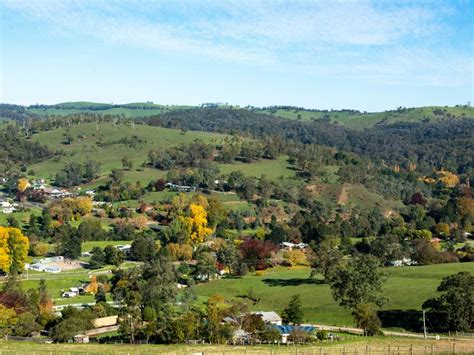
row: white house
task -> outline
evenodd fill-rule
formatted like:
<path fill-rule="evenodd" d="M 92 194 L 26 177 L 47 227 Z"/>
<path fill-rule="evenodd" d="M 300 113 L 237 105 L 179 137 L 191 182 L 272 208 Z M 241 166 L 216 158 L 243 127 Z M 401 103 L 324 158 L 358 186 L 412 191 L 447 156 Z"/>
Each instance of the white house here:
<path fill-rule="evenodd" d="M 306 249 L 308 246 L 308 244 L 304 243 L 296 243 L 286 242 L 282 242 L 281 245 L 282 248 L 290 250 L 297 249 Z"/>
<path fill-rule="evenodd" d="M 10 214 L 17 210 L 16 206 L 18 205 L 7 201 L 0 201 L 0 205 L 1 211 L 5 214 Z"/>
<path fill-rule="evenodd" d="M 281 325 L 282 323 L 282 319 L 276 312 L 272 311 L 254 311 L 256 312 L 252 312 L 252 314 L 255 314 L 261 317 L 265 324 L 277 325 Z"/>

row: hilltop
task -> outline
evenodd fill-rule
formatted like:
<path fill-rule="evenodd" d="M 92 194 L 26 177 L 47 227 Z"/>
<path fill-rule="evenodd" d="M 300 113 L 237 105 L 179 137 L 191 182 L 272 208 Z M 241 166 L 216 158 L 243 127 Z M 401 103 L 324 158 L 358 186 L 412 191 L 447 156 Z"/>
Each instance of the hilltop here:
<path fill-rule="evenodd" d="M 466 105 L 459 105 L 451 107 L 445 106 L 431 106 L 412 108 L 401 108 L 379 112 L 364 112 L 350 109 L 330 110 L 307 109 L 302 107 L 284 106 L 275 106 L 260 108 L 251 106 L 243 107 L 219 104 L 204 104 L 200 106 L 180 105 L 163 105 L 150 102 L 142 102 L 119 104 L 88 102 L 65 102 L 53 105 L 33 105 L 26 107 L 14 105 L 5 105 L 14 107 L 9 109 L 4 108 L 0 110 L 0 117 L 8 117 L 12 114 L 29 115 L 40 117 L 51 116 L 64 116 L 83 113 L 106 115 L 119 115 L 129 118 L 146 117 L 163 114 L 177 110 L 200 108 L 233 109 L 242 109 L 257 113 L 285 119 L 307 122 L 318 120 L 328 120 L 353 129 L 362 129 L 377 126 L 405 122 L 436 122 L 447 120 L 465 118 L 474 118 L 474 108 Z"/>

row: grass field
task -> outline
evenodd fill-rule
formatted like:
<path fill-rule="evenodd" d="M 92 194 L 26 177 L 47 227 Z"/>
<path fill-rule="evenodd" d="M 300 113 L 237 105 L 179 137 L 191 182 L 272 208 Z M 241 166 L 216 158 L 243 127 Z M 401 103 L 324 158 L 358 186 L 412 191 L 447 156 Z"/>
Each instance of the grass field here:
<path fill-rule="evenodd" d="M 352 317 L 348 311 L 338 306 L 332 298 L 329 286 L 309 278 L 311 269 L 304 267 L 296 267 L 291 269 L 285 268 L 268 269 L 264 276 L 255 276 L 251 274 L 241 278 L 232 278 L 220 280 L 198 285 L 196 289 L 201 301 L 205 301 L 210 296 L 214 294 L 220 294 L 228 299 L 242 297 L 251 288 L 261 300 L 253 309 L 258 310 L 274 310 L 280 313 L 287 304 L 291 296 L 295 294 L 301 294 L 306 321 L 330 325 L 347 326 L 353 325 Z M 389 277 L 384 287 L 385 296 L 390 299 L 383 309 L 390 310 L 397 310 L 420 309 L 423 302 L 427 299 L 434 296 L 437 287 L 443 277 L 461 271 L 467 271 L 474 272 L 474 263 L 459 263 L 412 267 L 385 268 Z"/>
<path fill-rule="evenodd" d="M 195 345 L 159 345 L 103 344 L 38 344 L 30 342 L 0 341 L 0 352 L 5 355 L 19 355 L 28 354 L 45 355 L 114 354 L 133 355 L 154 354 L 166 354 L 247 355 L 266 355 L 283 354 L 287 355 L 310 354 L 383 354 L 393 353 L 402 354 L 453 353 L 453 349 L 456 353 L 472 353 L 474 346 L 473 342 L 463 341 L 454 342 L 449 340 L 431 340 L 383 337 L 369 337 L 351 336 L 343 334 L 343 340 L 336 342 L 320 342 L 310 345 L 287 346 L 273 345 L 246 346 L 212 345 L 207 344 Z"/>
<path fill-rule="evenodd" d="M 116 125 L 105 123 L 99 125 L 99 132 L 94 124 L 75 125 L 68 128 L 74 140 L 72 144 L 68 145 L 63 144 L 65 134 L 67 130 L 63 128 L 38 133 L 33 136 L 33 140 L 40 142 L 55 150 L 61 150 L 66 154 L 57 161 L 53 159 L 30 166 L 37 177 L 50 178 L 69 161 L 82 162 L 89 160 L 97 161 L 100 165 L 102 175 L 108 173 L 114 168 L 122 168 L 121 159 L 126 157 L 132 160 L 136 169 L 147 160 L 147 153 L 152 149 L 163 149 L 167 147 L 191 142 L 198 139 L 208 142 L 220 142 L 226 135 L 203 132 L 187 132 L 183 134 L 178 130 L 140 125 L 136 125 L 134 130 L 130 125 Z M 125 138 L 135 141 L 142 140 L 136 147 L 131 147 L 118 141 Z M 126 179 L 134 181 L 139 179 L 132 171 Z M 146 173 L 157 175 L 156 171 L 147 169 Z M 145 175 L 144 179 L 149 178 Z M 137 174 L 141 176 L 146 174 Z"/>
<path fill-rule="evenodd" d="M 247 176 L 258 177 L 265 175 L 269 179 L 273 180 L 277 179 L 281 177 L 287 178 L 291 177 L 295 177 L 296 171 L 292 167 L 287 161 L 288 157 L 286 156 L 282 156 L 275 160 L 263 160 L 259 161 L 249 164 L 244 163 L 222 164 L 220 166 L 220 171 L 225 174 L 228 174 L 234 171 L 240 170 L 243 174 Z"/>

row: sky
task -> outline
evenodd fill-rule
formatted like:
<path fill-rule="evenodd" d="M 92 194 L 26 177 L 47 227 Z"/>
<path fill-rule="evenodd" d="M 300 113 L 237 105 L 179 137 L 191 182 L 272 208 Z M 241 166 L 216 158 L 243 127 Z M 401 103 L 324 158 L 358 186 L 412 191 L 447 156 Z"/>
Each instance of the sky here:
<path fill-rule="evenodd" d="M 389 110 L 401 106 L 456 105 L 474 101 L 474 0 L 430 1 L 316 1 L 204 0 L 200 1 L 102 0 L 0 0 L 0 102 L 20 104 L 52 104 L 69 101 L 88 101 L 112 103 L 145 102 L 195 105 L 212 102 L 257 106 L 288 105 L 321 109 L 340 109 L 347 108 L 371 111 Z"/>

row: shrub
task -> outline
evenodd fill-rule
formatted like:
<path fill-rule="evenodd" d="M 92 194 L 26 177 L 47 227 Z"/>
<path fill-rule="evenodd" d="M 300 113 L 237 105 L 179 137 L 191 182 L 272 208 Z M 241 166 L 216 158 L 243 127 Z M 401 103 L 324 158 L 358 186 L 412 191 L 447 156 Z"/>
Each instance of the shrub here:
<path fill-rule="evenodd" d="M 316 335 L 317 339 L 321 341 L 328 339 L 328 335 L 326 331 L 325 330 L 321 330 L 316 333 Z"/>

